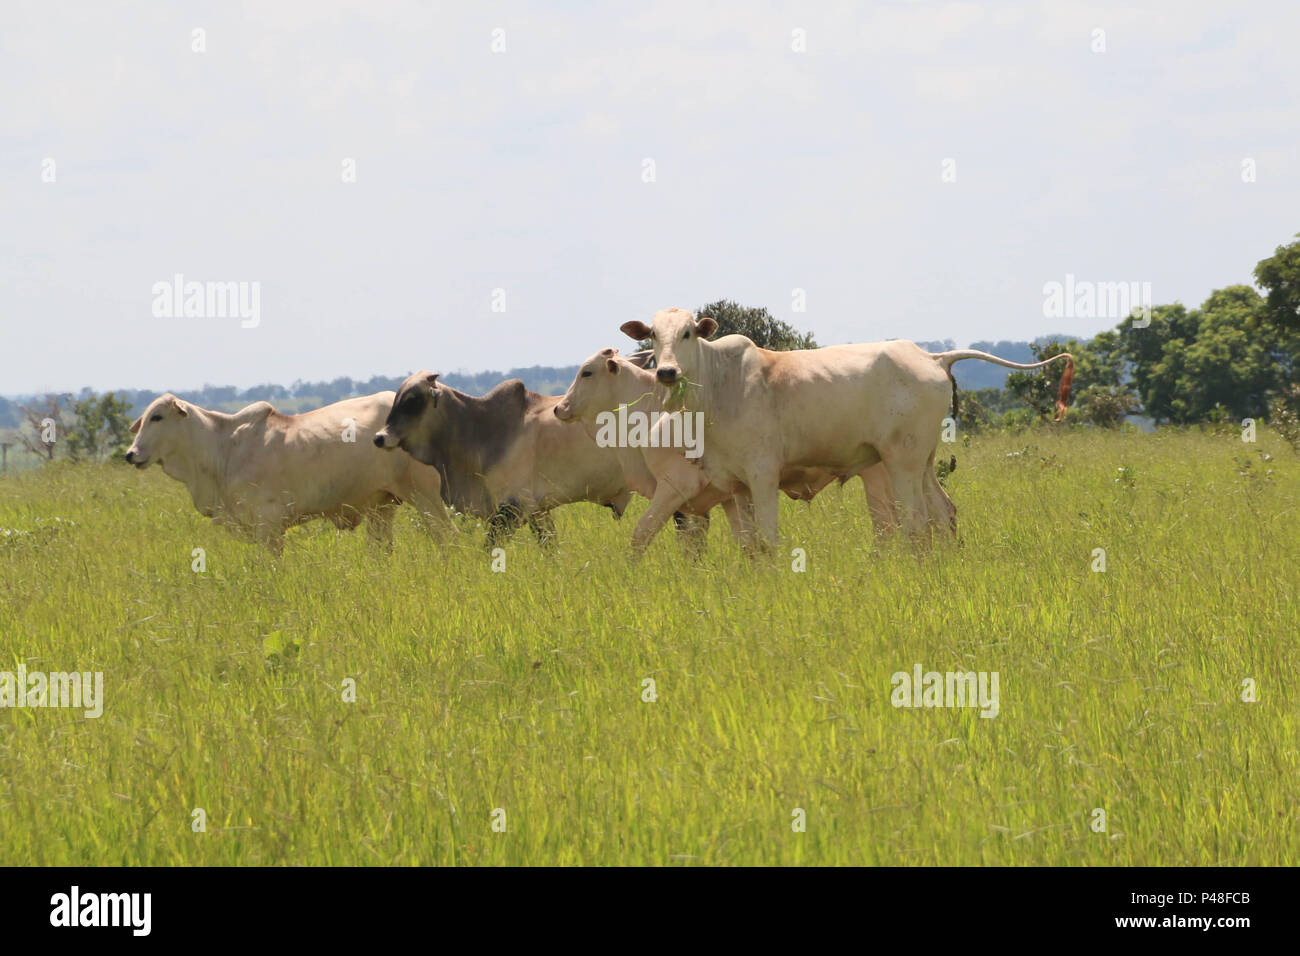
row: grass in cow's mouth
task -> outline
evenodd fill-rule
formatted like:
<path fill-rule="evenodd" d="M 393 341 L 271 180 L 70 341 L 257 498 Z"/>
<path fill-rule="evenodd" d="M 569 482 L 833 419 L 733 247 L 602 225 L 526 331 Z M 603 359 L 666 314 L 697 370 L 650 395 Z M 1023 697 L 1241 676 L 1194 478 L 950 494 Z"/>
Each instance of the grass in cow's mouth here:
<path fill-rule="evenodd" d="M 645 392 L 633 401 L 621 404 L 615 409 L 616 412 L 632 408 L 640 402 L 645 399 L 652 396 L 652 392 Z"/>
<path fill-rule="evenodd" d="M 699 384 L 691 381 L 684 376 L 679 376 L 672 386 L 669 386 L 669 399 L 672 405 L 677 405 L 684 404 L 687 387 L 693 387 L 700 388 Z"/>

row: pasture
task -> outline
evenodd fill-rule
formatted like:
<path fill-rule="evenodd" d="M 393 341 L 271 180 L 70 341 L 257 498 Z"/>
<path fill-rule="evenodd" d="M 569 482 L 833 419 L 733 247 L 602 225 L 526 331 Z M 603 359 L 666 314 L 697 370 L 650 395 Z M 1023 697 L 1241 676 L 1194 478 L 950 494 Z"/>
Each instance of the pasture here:
<path fill-rule="evenodd" d="M 558 545 L 550 556 L 523 530 L 506 549 L 504 571 L 494 572 L 479 529 L 439 550 L 403 508 L 391 556 L 321 522 L 291 532 L 282 559 L 232 537 L 195 512 L 183 487 L 154 468 L 63 466 L 0 478 L 0 669 L 103 671 L 105 708 L 98 720 L 60 709 L 0 709 L 0 864 L 308 864 L 1294 865 L 1300 861 L 1300 596 L 1300 456 L 1268 429 L 1246 445 L 1235 431 L 1143 434 L 1041 429 L 939 446 L 959 459 L 946 485 L 958 507 L 961 545 L 920 557 L 893 545 L 875 549 L 860 483 L 829 489 L 809 505 L 782 500 L 780 553 L 752 562 L 737 553 L 719 513 L 704 558 L 689 562 L 666 530 L 637 564 L 627 554 L 640 499 L 621 522 L 591 504 L 557 510 Z M 891 707 L 891 674 L 921 669 L 999 672 L 1000 711 Z M 805 549 L 806 572 L 792 571 L 791 549 Z M 193 548 L 206 549 L 206 572 L 192 571 Z M 1243 680 L 1255 681 L 1257 701 L 1242 702 Z M 205 810 L 206 831 L 192 830 L 194 808 Z M 791 829 L 796 807 L 807 814 L 804 833 Z M 1106 571 L 1094 571 L 1094 548 L 1105 549 Z M 1106 811 L 1105 832 L 1093 832 L 1096 807 Z"/>

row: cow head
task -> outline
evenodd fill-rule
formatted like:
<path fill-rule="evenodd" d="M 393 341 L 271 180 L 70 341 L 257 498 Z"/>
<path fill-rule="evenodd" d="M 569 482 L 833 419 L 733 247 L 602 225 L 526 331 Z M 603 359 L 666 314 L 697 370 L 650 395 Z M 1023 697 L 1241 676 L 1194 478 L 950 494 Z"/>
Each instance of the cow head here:
<path fill-rule="evenodd" d="M 125 456 L 127 462 L 142 469 L 155 462 L 162 463 L 169 457 L 185 450 L 185 443 L 189 434 L 191 406 L 170 393 L 166 393 L 150 403 L 142 415 L 133 422 L 129 431 L 136 436 Z"/>
<path fill-rule="evenodd" d="M 595 354 L 582 364 L 573 382 L 554 409 L 555 416 L 564 422 L 593 421 L 598 413 L 615 408 L 619 403 L 616 391 L 620 369 L 617 349 L 607 348 Z"/>
<path fill-rule="evenodd" d="M 658 311 L 649 326 L 639 321 L 630 321 L 621 325 L 621 331 L 637 341 L 651 339 L 658 383 L 670 387 L 676 385 L 680 379 L 697 380 L 700 363 L 700 341 L 714 334 L 717 329 L 716 320 L 704 316 L 697 321 L 690 311 L 674 308 Z"/>
<path fill-rule="evenodd" d="M 382 429 L 375 434 L 373 441 L 376 446 L 384 449 L 403 448 L 421 461 L 421 457 L 414 449 L 422 447 L 437 425 L 439 397 L 438 374 L 421 370 L 407 378 L 400 387 Z"/>

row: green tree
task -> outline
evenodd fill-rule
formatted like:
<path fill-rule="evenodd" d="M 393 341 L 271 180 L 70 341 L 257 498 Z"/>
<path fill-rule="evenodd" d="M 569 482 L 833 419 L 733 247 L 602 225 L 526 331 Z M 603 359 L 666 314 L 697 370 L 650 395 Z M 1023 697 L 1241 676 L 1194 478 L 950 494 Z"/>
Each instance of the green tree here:
<path fill-rule="evenodd" d="M 719 300 L 697 309 L 697 315 L 712 317 L 719 326 L 714 338 L 730 334 L 739 334 L 748 337 L 761 348 L 776 350 L 810 349 L 818 347 L 811 332 L 800 333 L 791 325 L 772 316 L 766 308 L 748 308 L 729 300 Z"/>
<path fill-rule="evenodd" d="M 1199 311 L 1189 311 L 1180 303 L 1152 308 L 1149 324 L 1144 327 L 1135 326 L 1133 317 L 1126 318 L 1118 327 L 1122 353 L 1129 366 L 1133 385 L 1145 407 L 1153 416 L 1158 417 L 1152 408 L 1166 409 L 1174 397 L 1169 390 L 1172 382 L 1168 374 L 1167 362 L 1177 362 L 1187 347 L 1187 343 L 1195 340 L 1199 324 Z"/>
<path fill-rule="evenodd" d="M 110 392 L 99 396 L 91 395 L 72 404 L 74 420 L 67 430 L 67 452 L 74 461 L 86 460 L 97 461 L 106 457 L 121 461 L 130 442 L 131 401 Z"/>
<path fill-rule="evenodd" d="M 1111 388 L 1123 388 L 1126 377 L 1126 362 L 1123 350 L 1123 342 L 1120 331 L 1102 331 L 1086 343 L 1083 356 L 1075 354 L 1079 363 L 1076 367 L 1076 381 L 1082 381 L 1082 388 L 1097 386 Z"/>
<path fill-rule="evenodd" d="M 1277 247 L 1273 256 L 1260 261 L 1254 271 L 1256 283 L 1266 292 L 1265 304 L 1268 319 L 1281 330 L 1300 332 L 1300 240 L 1287 245 Z"/>
<path fill-rule="evenodd" d="M 1217 418 L 1261 417 L 1273 396 L 1285 385 L 1292 359 L 1289 345 L 1290 333 L 1275 325 L 1263 298 L 1250 286 L 1236 285 L 1213 291 L 1199 309 L 1188 311 L 1181 305 L 1155 308 L 1148 328 L 1135 328 L 1129 320 L 1122 329 L 1125 355 L 1132 364 L 1133 380 L 1147 413 L 1160 422 L 1183 424 Z"/>

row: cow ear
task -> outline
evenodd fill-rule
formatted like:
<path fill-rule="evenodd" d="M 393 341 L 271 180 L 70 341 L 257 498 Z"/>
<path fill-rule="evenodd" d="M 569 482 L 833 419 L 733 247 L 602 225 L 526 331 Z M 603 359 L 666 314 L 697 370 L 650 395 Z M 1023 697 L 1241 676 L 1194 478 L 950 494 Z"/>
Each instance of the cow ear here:
<path fill-rule="evenodd" d="M 436 383 L 440 373 L 431 373 L 425 376 L 425 383 L 432 387 L 436 386 Z"/>
<path fill-rule="evenodd" d="M 696 331 L 699 336 L 706 339 L 713 335 L 718 329 L 718 323 L 712 317 L 701 317 L 696 324 Z"/>
<path fill-rule="evenodd" d="M 141 415 L 132 423 L 129 430 L 130 434 L 138 434 L 142 426 L 143 420 L 143 416 Z"/>
<path fill-rule="evenodd" d="M 651 335 L 651 328 L 641 321 L 635 320 L 626 322 L 620 326 L 620 330 L 634 340 L 639 341 L 649 338 Z"/>
<path fill-rule="evenodd" d="M 610 357 L 607 361 L 607 369 L 612 374 L 618 374 L 618 364 L 616 360 Z"/>
<path fill-rule="evenodd" d="M 189 413 L 189 408 L 186 403 L 178 399 L 174 399 L 172 404 L 180 417 L 187 417 Z"/>

